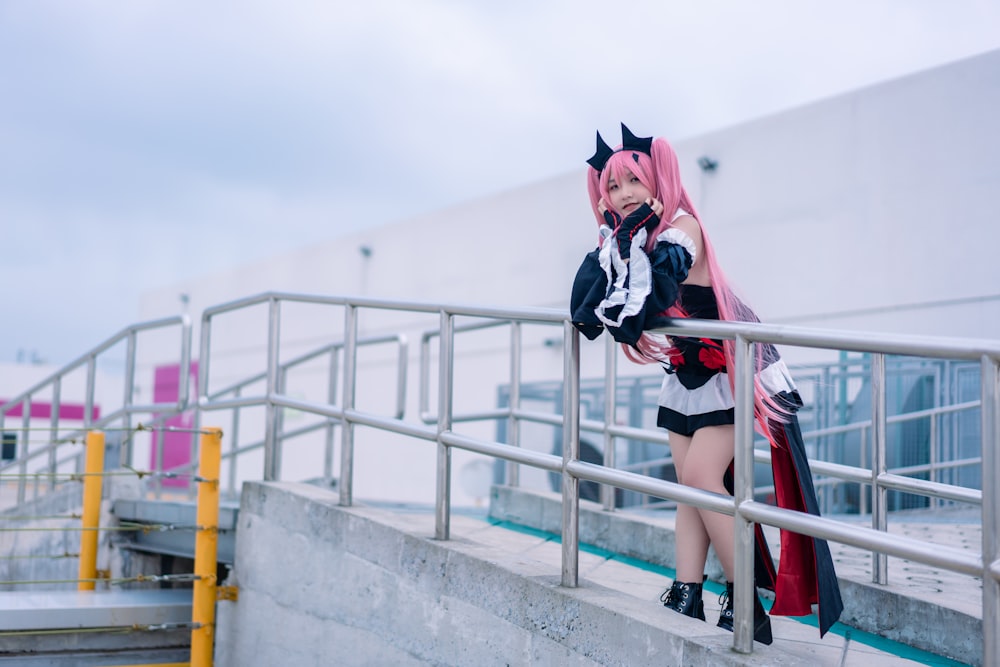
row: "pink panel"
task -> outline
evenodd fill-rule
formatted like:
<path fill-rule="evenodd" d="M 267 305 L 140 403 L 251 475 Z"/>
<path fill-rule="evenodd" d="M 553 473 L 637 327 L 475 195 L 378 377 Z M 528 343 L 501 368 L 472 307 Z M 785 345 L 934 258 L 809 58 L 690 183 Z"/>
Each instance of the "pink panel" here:
<path fill-rule="evenodd" d="M 60 403 L 59 420 L 66 420 L 83 421 L 85 412 L 85 405 L 78 403 Z M 30 419 L 49 419 L 52 415 L 52 404 L 48 402 L 32 402 L 30 409 Z M 6 413 L 6 417 L 21 417 L 23 413 L 23 402 Z M 98 420 L 100 416 L 100 407 L 95 405 L 93 409 L 93 420 Z M 0 404 L 6 403 L 9 399 L 0 398 Z"/>

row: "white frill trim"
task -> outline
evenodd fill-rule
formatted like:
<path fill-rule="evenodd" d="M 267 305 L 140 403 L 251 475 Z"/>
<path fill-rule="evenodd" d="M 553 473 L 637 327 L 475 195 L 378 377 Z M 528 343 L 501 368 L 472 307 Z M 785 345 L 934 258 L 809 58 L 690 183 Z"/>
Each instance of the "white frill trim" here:
<path fill-rule="evenodd" d="M 670 227 L 658 235 L 656 239 L 657 243 L 667 242 L 676 244 L 681 246 L 688 252 L 691 257 L 692 267 L 697 259 L 697 253 L 695 244 L 691 237 L 678 228 Z"/>
<path fill-rule="evenodd" d="M 791 393 L 796 391 L 796 385 L 784 361 L 779 359 L 761 370 L 758 374 L 761 384 L 768 395 L 773 396 L 783 392 Z"/>
<path fill-rule="evenodd" d="M 595 309 L 595 313 L 599 320 L 607 326 L 619 327 L 625 319 L 640 312 L 652 288 L 652 273 L 650 263 L 644 249 L 648 233 L 643 227 L 633 236 L 630 247 L 630 259 L 627 263 L 622 259 L 616 238 L 607 236 L 599 254 L 599 262 L 608 280 L 609 288 L 607 296 Z M 607 310 L 623 305 L 617 316 L 613 319 L 606 315 Z M 603 237 L 606 226 L 601 226 L 601 233 Z"/>

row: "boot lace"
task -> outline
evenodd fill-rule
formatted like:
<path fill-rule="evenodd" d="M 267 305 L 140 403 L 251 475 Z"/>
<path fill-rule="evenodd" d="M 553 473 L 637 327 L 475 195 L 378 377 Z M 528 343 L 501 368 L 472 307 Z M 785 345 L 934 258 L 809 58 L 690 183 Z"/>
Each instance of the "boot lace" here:
<path fill-rule="evenodd" d="M 687 591 L 676 585 L 672 585 L 670 588 L 666 589 L 660 597 L 660 601 L 667 607 L 675 608 L 679 607 L 683 599 L 687 599 Z"/>

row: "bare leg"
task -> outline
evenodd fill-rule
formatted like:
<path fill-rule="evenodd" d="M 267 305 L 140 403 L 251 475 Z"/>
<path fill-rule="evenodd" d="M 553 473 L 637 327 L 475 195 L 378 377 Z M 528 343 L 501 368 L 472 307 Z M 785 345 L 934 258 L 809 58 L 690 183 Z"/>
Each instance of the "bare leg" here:
<path fill-rule="evenodd" d="M 682 504 L 678 506 L 675 530 L 676 579 L 682 582 L 701 583 L 705 567 L 709 544 L 709 535 L 697 508 Z M 683 484 L 689 484 L 686 480 L 686 465 L 693 438 L 670 432 L 669 441 L 678 481 Z"/>
<path fill-rule="evenodd" d="M 733 424 L 700 428 L 693 436 L 684 460 L 683 471 L 683 483 L 689 486 L 725 495 L 729 495 L 723 484 L 723 477 L 733 458 L 735 430 Z M 732 581 L 734 545 L 734 522 L 733 517 L 708 510 L 696 510 L 703 526 L 718 557 L 727 580 Z"/>

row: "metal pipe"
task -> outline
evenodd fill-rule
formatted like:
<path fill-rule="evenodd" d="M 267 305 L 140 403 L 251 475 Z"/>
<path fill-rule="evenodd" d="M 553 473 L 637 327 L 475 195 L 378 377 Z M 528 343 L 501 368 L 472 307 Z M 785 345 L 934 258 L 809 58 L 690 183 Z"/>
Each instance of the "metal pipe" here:
<path fill-rule="evenodd" d="M 344 352 L 343 407 L 344 419 L 341 424 L 341 454 L 340 477 L 338 484 L 339 496 L 339 505 L 347 507 L 351 506 L 353 501 L 354 424 L 347 418 L 346 413 L 355 408 L 356 376 L 357 325 L 357 309 L 353 304 L 346 304 L 344 311 Z"/>
<path fill-rule="evenodd" d="M 195 538 L 194 585 L 192 604 L 192 619 L 194 627 L 191 634 L 191 667 L 210 667 L 213 663 L 213 652 L 216 626 L 215 621 L 215 608 L 217 593 L 217 560 L 221 443 L 222 431 L 217 428 L 209 428 L 201 435 L 197 503 L 197 530 Z"/>
<path fill-rule="evenodd" d="M 203 416 L 203 403 L 208 401 L 210 382 L 211 341 L 211 315 L 207 310 L 202 313 L 200 334 L 197 385 L 198 385 L 197 396 L 194 402 L 193 428 L 196 433 L 200 430 Z M 194 446 L 192 442 L 192 455 L 190 461 L 194 462 Z M 194 485 L 189 484 L 189 494 Z M 158 490 L 163 486 L 158 483 Z"/>
<path fill-rule="evenodd" d="M 324 478 L 331 481 L 333 477 L 334 442 L 335 420 L 327 419 L 324 442 Z M 328 373 L 327 396 L 327 403 L 335 406 L 337 389 L 339 348 L 336 347 L 329 351 L 330 357 Z"/>
<path fill-rule="evenodd" d="M 21 452 L 20 461 L 17 497 L 19 505 L 24 503 L 26 496 L 27 470 L 28 457 L 30 446 L 30 436 L 31 398 L 28 396 L 24 398 L 22 406 L 22 428 L 20 448 Z"/>
<path fill-rule="evenodd" d="M 507 422 L 507 443 L 516 447 L 520 446 L 520 421 L 515 414 L 520 406 L 522 343 L 522 331 L 520 323 L 515 321 L 511 323 L 510 336 L 511 351 L 510 360 L 510 389 Z M 513 488 L 520 485 L 519 473 L 520 469 L 514 461 L 508 461 L 505 470 L 505 483 Z"/>
<path fill-rule="evenodd" d="M 53 383 L 52 398 L 52 405 L 50 419 L 50 440 L 48 470 L 54 474 L 58 468 L 57 457 L 57 445 L 59 426 L 59 419 L 61 408 L 61 398 L 62 378 L 56 378 Z M 53 490 L 56 485 L 56 478 L 53 474 L 49 482 L 49 491 Z"/>
<path fill-rule="evenodd" d="M 426 424 L 430 424 L 436 422 L 436 417 L 430 413 L 429 408 L 430 382 L 430 349 L 429 336 L 426 332 L 421 338 L 419 362 L 418 402 L 420 419 Z"/>
<path fill-rule="evenodd" d="M 191 322 L 190 317 L 186 314 L 180 315 L 181 335 L 180 368 L 178 394 L 178 398 L 175 409 L 179 412 L 183 411 L 188 405 L 190 400 L 189 392 L 190 384 L 191 360 L 191 349 L 192 345 L 191 334 Z"/>
<path fill-rule="evenodd" d="M 981 389 L 982 407 L 981 412 L 983 501 L 982 506 L 982 561 L 989 567 L 1000 558 L 1000 514 L 996 505 L 1000 498 L 997 489 L 997 482 L 1000 478 L 1000 411 L 1000 360 L 984 355 L 981 360 Z M 1000 623 L 1000 584 L 995 574 L 988 569 L 982 573 L 982 590 L 983 665 L 994 665 L 1000 658 L 1000 633 L 997 628 Z"/>
<path fill-rule="evenodd" d="M 580 380 L 579 373 L 580 333 L 571 323 L 567 320 L 564 324 L 564 366 L 563 413 L 564 417 L 562 450 L 563 458 L 562 489 L 562 569 L 561 584 L 566 587 L 576 588 L 578 584 L 579 562 L 579 480 L 568 468 L 568 464 L 578 461 L 580 452 L 579 429 Z"/>
<path fill-rule="evenodd" d="M 439 372 L 438 393 L 437 454 L 435 503 L 435 538 L 441 540 L 448 540 L 450 536 L 450 494 L 451 472 L 451 449 L 442 438 L 443 434 L 451 431 L 451 418 L 453 407 L 454 332 L 454 317 L 443 309 L 440 314 Z"/>
<path fill-rule="evenodd" d="M 271 298 L 268 302 L 268 325 L 267 359 L 268 375 L 266 385 L 266 392 L 269 397 L 278 393 L 279 379 L 278 375 L 280 339 L 280 303 L 277 298 Z M 280 480 L 281 455 L 280 444 L 277 437 L 279 425 L 276 405 L 269 401 L 265 404 L 265 438 L 264 461 L 264 481 Z"/>
<path fill-rule="evenodd" d="M 754 363 L 751 343 L 745 337 L 737 336 L 735 343 L 735 357 L 736 371 L 735 386 L 734 499 L 737 509 L 744 503 L 753 501 L 754 460 L 753 451 L 754 391 Z M 734 517 L 733 590 L 734 632 L 733 647 L 736 652 L 748 654 L 752 652 L 753 637 L 754 563 L 754 524 L 737 510 Z"/>
<path fill-rule="evenodd" d="M 154 472 L 164 473 L 164 457 L 165 437 L 162 429 L 157 428 L 153 431 L 152 438 L 155 455 Z M 163 477 L 160 475 L 155 475 L 154 496 L 156 500 L 162 499 L 163 483 Z"/>
<path fill-rule="evenodd" d="M 885 356 L 880 353 L 874 353 L 871 360 L 872 439 L 872 459 L 871 463 L 872 477 L 872 528 L 883 532 L 887 530 L 887 490 L 880 482 L 880 478 L 886 474 L 886 449 L 887 445 L 885 367 Z M 888 577 L 888 562 L 885 553 L 872 552 L 872 578 L 874 584 L 886 585 Z"/>
<path fill-rule="evenodd" d="M 750 519 L 760 523 L 811 536 L 881 553 L 972 576 L 982 576 L 984 569 L 983 557 L 965 550 L 926 542 L 918 539 L 892 534 L 807 513 L 784 509 L 755 501 L 741 504 L 740 512 Z"/>
<path fill-rule="evenodd" d="M 240 408 L 233 408 L 229 440 L 230 455 L 228 461 L 227 490 L 227 495 L 233 498 L 236 494 L 235 490 L 237 474 L 237 458 L 236 454 L 239 443 L 240 419 Z M 237 398 L 239 395 L 239 390 L 237 390 Z"/>
<path fill-rule="evenodd" d="M 127 337 L 126 362 L 124 385 L 123 405 L 126 409 L 122 422 L 124 433 L 124 437 L 121 441 L 119 457 L 120 464 L 126 466 L 133 466 L 132 455 L 133 450 L 131 433 L 131 415 L 127 409 L 133 403 L 136 360 L 136 332 L 130 331 Z"/>
<path fill-rule="evenodd" d="M 103 432 L 94 431 L 87 433 L 86 444 L 86 462 L 83 486 L 82 531 L 80 539 L 80 550 L 78 591 L 94 591 L 97 572 L 97 556 L 104 462 L 105 446 L 105 436 Z"/>
<path fill-rule="evenodd" d="M 603 463 L 605 467 L 616 468 L 615 438 L 608 427 L 616 422 L 615 416 L 617 408 L 616 404 L 617 364 L 617 344 L 611 336 L 605 336 L 605 363 L 604 386 L 605 397 L 604 414 L 604 424 L 602 429 L 603 449 Z M 600 488 L 602 506 L 605 511 L 613 511 L 615 504 L 615 488 L 603 484 Z"/>
<path fill-rule="evenodd" d="M 408 339 L 404 336 L 397 336 L 398 347 L 397 356 L 397 377 L 396 410 L 395 414 L 397 419 L 403 419 L 405 414 L 408 365 Z"/>

